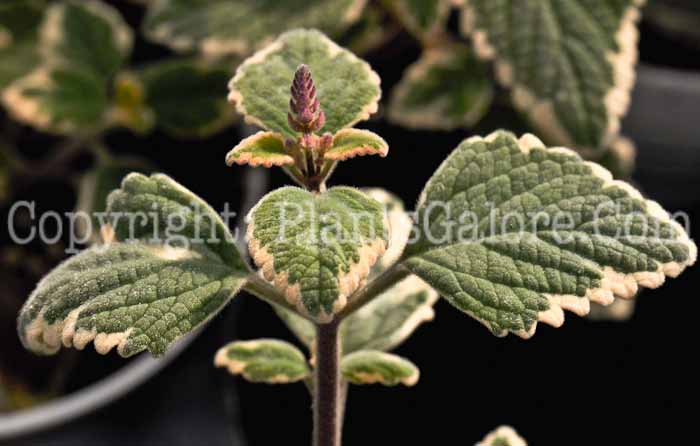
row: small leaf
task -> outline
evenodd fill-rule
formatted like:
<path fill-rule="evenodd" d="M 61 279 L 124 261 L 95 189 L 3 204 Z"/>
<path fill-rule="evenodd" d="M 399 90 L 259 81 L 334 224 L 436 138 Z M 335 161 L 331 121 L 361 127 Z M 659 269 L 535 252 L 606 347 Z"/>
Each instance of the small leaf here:
<path fill-rule="evenodd" d="M 45 2 L 41 0 L 3 0 L 0 4 L 0 91 L 16 79 L 32 71 L 39 60 L 37 49 L 38 29 L 42 19 Z"/>
<path fill-rule="evenodd" d="M 283 137 L 277 133 L 261 131 L 243 140 L 226 155 L 226 164 L 230 166 L 234 164 L 248 164 L 252 166 L 262 166 L 267 167 L 289 165 L 294 164 L 294 160 L 286 151 Z"/>
<path fill-rule="evenodd" d="M 610 145 L 600 159 L 596 161 L 611 172 L 615 178 L 630 179 L 635 169 L 637 153 L 637 149 L 633 141 L 621 135 Z"/>
<path fill-rule="evenodd" d="M 229 100 L 235 104 L 239 113 L 246 117 L 246 122 L 296 139 L 297 133 L 289 127 L 287 113 L 290 97 L 289 86 L 299 65 L 305 64 L 310 68 L 317 90 L 319 100 L 326 119 L 322 132 L 335 133 L 360 121 L 368 119 L 371 114 L 376 112 L 381 94 L 379 77 L 368 64 L 334 43 L 320 32 L 313 30 L 294 30 L 281 35 L 276 41 L 247 60 L 239 67 L 235 76 L 229 84 Z"/>
<path fill-rule="evenodd" d="M 220 131 L 234 122 L 237 115 L 222 93 L 226 91 L 226 86 L 233 71 L 222 64 L 216 64 L 190 59 L 176 59 L 152 64 L 139 73 L 143 83 L 146 104 L 153 110 L 158 126 L 176 137 L 188 137 L 205 138 Z"/>
<path fill-rule="evenodd" d="M 84 251 L 60 265 L 41 281 L 20 312 L 18 330 L 23 345 L 34 353 L 55 354 L 62 345 L 81 350 L 89 343 L 94 341 L 96 350 L 104 355 L 116 346 L 120 356 L 128 357 L 145 350 L 160 356 L 177 339 L 200 326 L 220 311 L 238 291 L 245 281 L 244 275 L 224 264 L 212 253 L 203 248 L 196 250 L 141 244 L 117 244 L 100 246 Z"/>
<path fill-rule="evenodd" d="M 114 82 L 113 105 L 111 116 L 113 122 L 127 128 L 140 135 L 145 134 L 152 130 L 155 124 L 155 115 L 152 109 L 145 104 L 145 88 L 141 80 L 137 75 L 129 71 L 122 71 L 117 76 Z"/>
<path fill-rule="evenodd" d="M 494 91 L 488 68 L 476 59 L 470 49 L 460 43 L 427 49 L 418 61 L 409 67 L 392 95 L 388 115 L 393 122 L 412 128 L 448 130 L 475 125 L 487 112 L 493 100 Z"/>
<path fill-rule="evenodd" d="M 182 247 L 203 246 L 220 257 L 224 263 L 237 270 L 244 271 L 248 269 L 236 246 L 234 239 L 227 226 L 218 214 L 203 200 L 168 176 L 161 174 L 154 174 L 149 177 L 136 173 L 132 173 L 124 178 L 120 189 L 112 192 L 108 197 L 107 216 L 118 240 L 125 241 L 139 240 L 156 241 Z"/>
<path fill-rule="evenodd" d="M 300 381 L 310 376 L 311 372 L 304 356 L 295 346 L 283 341 L 272 339 L 261 339 L 257 340 L 233 342 L 218 350 L 214 362 L 215 366 L 227 368 L 232 375 L 241 375 L 250 382 L 272 384 L 286 384 Z"/>
<path fill-rule="evenodd" d="M 342 325 L 342 334 L 343 350 L 346 354 L 359 350 L 372 350 L 389 351 L 395 348 L 405 341 L 421 324 L 434 318 L 433 304 L 438 300 L 438 293 L 416 276 L 411 275 L 351 315 Z"/>
<path fill-rule="evenodd" d="M 512 428 L 508 426 L 500 426 L 500 427 L 488 434 L 477 446 L 527 446 L 527 444 L 523 438 L 519 436 L 517 432 Z"/>
<path fill-rule="evenodd" d="M 375 276 L 387 269 L 399 260 L 406 246 L 413 227 L 413 220 L 404 209 L 404 205 L 401 199 L 395 195 L 381 188 L 367 188 L 362 191 L 383 205 L 386 213 L 390 230 L 390 239 L 388 249 L 375 265 L 372 272 L 372 276 Z"/>
<path fill-rule="evenodd" d="M 269 43 L 280 32 L 295 28 L 317 28 L 335 36 L 358 20 L 368 0 L 296 0 L 274 1 L 222 0 L 200 1 L 194 3 L 190 0 L 161 0 L 150 7 L 144 23 L 144 32 L 150 40 L 168 46 L 175 51 L 184 52 L 198 51 L 207 56 L 218 57 L 232 54 L 245 55 Z"/>
<path fill-rule="evenodd" d="M 418 382 L 420 373 L 418 369 L 413 363 L 406 359 L 392 354 L 369 350 L 365 350 L 355 352 L 343 357 L 341 364 L 341 373 L 349 382 L 359 385 L 374 384 L 378 383 L 387 386 L 394 386 L 401 384 L 409 387 L 414 385 Z"/>
<path fill-rule="evenodd" d="M 420 0 L 384 0 L 384 3 L 392 10 L 403 26 L 417 38 L 422 41 L 430 41 L 439 35 L 446 27 L 450 9 L 450 0 L 434 0 L 430 1 Z"/>
<path fill-rule="evenodd" d="M 77 132 L 88 132 L 97 130 L 105 123 L 108 104 L 106 86 L 93 76 L 84 72 L 69 69 L 40 67 L 28 75 L 17 80 L 5 89 L 2 96 L 3 103 L 13 118 L 47 132 L 61 134 L 73 134 Z"/>
<path fill-rule="evenodd" d="M 115 8 L 99 0 L 88 0 L 84 1 L 69 0 L 52 4 L 46 12 L 46 18 L 41 28 L 41 44 L 45 62 L 51 65 L 83 70 L 100 79 L 107 79 L 115 75 L 130 54 L 133 42 L 132 31 Z"/>
<path fill-rule="evenodd" d="M 560 148 L 548 149 L 534 136 L 526 135 L 519 139 L 506 132 L 496 132 L 486 138 L 475 137 L 465 140 L 446 160 L 426 185 L 418 205 L 419 241 L 408 248 L 407 268 L 430 284 L 453 305 L 485 324 L 499 337 L 511 332 L 525 338 L 534 334 L 538 320 L 557 327 L 564 322 L 563 308 L 585 316 L 589 311 L 589 300 L 608 305 L 617 297 L 632 298 L 640 287 L 657 288 L 667 277 L 675 277 L 696 261 L 697 248 L 682 228 L 657 203 L 645 199 L 629 184 L 614 180 L 608 171 L 596 164 L 584 161 L 575 152 Z"/>
<path fill-rule="evenodd" d="M 297 313 L 279 305 L 273 305 L 273 309 L 279 317 L 296 337 L 311 351 L 315 350 L 316 328 L 313 323 L 297 314 Z"/>
<path fill-rule="evenodd" d="M 336 187 L 320 194 L 316 194 L 294 187 L 284 187 L 265 196 L 249 214 L 247 235 L 249 250 L 256 264 L 260 267 L 265 278 L 273 283 L 299 311 L 321 322 L 327 322 L 346 305 L 348 298 L 361 286 L 371 267 L 386 249 L 388 236 L 381 205 L 354 188 Z"/>
<path fill-rule="evenodd" d="M 526 114 L 537 129 L 550 143 L 594 151 L 605 147 L 618 135 L 621 117 L 627 112 L 635 77 L 634 68 L 637 58 L 638 32 L 636 26 L 644 0 L 577 0 L 552 2 L 536 0 L 471 0 L 464 3 L 462 22 L 463 32 L 471 37 L 480 58 L 495 61 L 497 78 L 502 85 L 511 89 L 514 107 Z"/>
<path fill-rule="evenodd" d="M 333 145 L 325 154 L 325 159 L 335 161 L 343 161 L 356 156 L 377 155 L 384 157 L 388 154 L 389 148 L 387 142 L 378 135 L 370 131 L 357 129 L 344 129 L 337 132 L 333 138 Z"/>

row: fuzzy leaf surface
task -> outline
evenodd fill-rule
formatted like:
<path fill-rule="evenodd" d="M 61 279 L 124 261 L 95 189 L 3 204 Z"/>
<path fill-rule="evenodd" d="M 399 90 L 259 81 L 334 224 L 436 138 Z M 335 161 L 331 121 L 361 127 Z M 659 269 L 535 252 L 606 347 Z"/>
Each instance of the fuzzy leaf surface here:
<path fill-rule="evenodd" d="M 289 343 L 274 339 L 260 339 L 258 340 L 233 342 L 221 348 L 217 353 L 214 360 L 215 366 L 225 368 L 233 375 L 241 375 L 250 382 L 272 384 L 283 384 L 297 382 L 308 377 L 311 373 L 305 357 L 296 347 Z"/>
<path fill-rule="evenodd" d="M 497 77 L 502 85 L 511 89 L 514 106 L 528 117 L 539 132 L 549 143 L 590 150 L 604 149 L 619 132 L 620 118 L 626 113 L 635 77 L 634 68 L 637 58 L 637 21 L 642 0 L 470 0 L 465 2 L 462 23 L 464 33 L 472 37 L 476 50 L 480 57 L 495 61 Z"/>
<path fill-rule="evenodd" d="M 464 45 L 455 44 L 426 50 L 419 60 L 407 68 L 403 77 L 392 94 L 389 111 L 389 117 L 392 121 L 411 128 L 448 130 L 473 126 L 486 114 L 493 100 L 494 90 L 488 67 L 477 59 L 470 48 Z"/>
<path fill-rule="evenodd" d="M 335 161 L 343 161 L 356 156 L 377 155 L 384 157 L 388 154 L 389 148 L 387 142 L 378 135 L 370 131 L 358 129 L 343 129 L 336 133 L 333 138 L 333 145 L 325 154 L 325 159 Z"/>
<path fill-rule="evenodd" d="M 289 165 L 294 164 L 294 159 L 289 155 L 285 149 L 284 139 L 278 133 L 261 131 L 244 139 L 226 155 L 226 161 L 227 165 L 240 164 L 248 164 L 252 166 L 262 166 L 267 167 Z"/>
<path fill-rule="evenodd" d="M 320 131 L 333 133 L 366 119 L 377 110 L 381 93 L 379 77 L 368 64 L 334 43 L 323 34 L 314 30 L 294 30 L 281 35 L 277 40 L 245 61 L 238 69 L 236 74 L 229 84 L 229 100 L 235 104 L 239 113 L 246 117 L 247 122 L 292 138 L 298 136 L 289 126 L 287 119 L 290 96 L 289 89 L 296 70 L 303 63 L 310 68 L 317 91 L 317 95 L 326 117 L 326 123 Z"/>
<path fill-rule="evenodd" d="M 387 386 L 394 386 L 401 384 L 409 387 L 415 385 L 419 379 L 420 373 L 418 369 L 411 361 L 396 355 L 370 350 L 362 350 L 350 354 L 343 357 L 341 363 L 341 372 L 344 378 L 353 384 L 359 385 L 376 384 L 381 384 Z"/>
<path fill-rule="evenodd" d="M 280 32 L 300 27 L 307 28 L 317 28 L 332 35 L 336 35 L 358 20 L 367 0 L 215 0 L 211 1 L 193 0 L 161 0 L 150 7 L 144 25 L 146 36 L 153 41 L 166 45 L 176 51 L 187 52 L 200 52 L 208 56 L 222 56 L 232 54 L 245 55 L 269 43 Z"/>
<path fill-rule="evenodd" d="M 160 356 L 177 339 L 198 327 L 216 314 L 238 291 L 245 281 L 245 275 L 221 262 L 220 258 L 206 249 L 191 250 L 138 243 L 128 244 L 118 243 L 86 250 L 61 264 L 42 280 L 26 302 L 19 315 L 18 329 L 23 345 L 35 353 L 54 354 L 63 346 L 82 349 L 92 341 L 99 353 L 105 354 L 115 347 L 121 356 L 127 357 L 145 350 Z"/>
<path fill-rule="evenodd" d="M 547 148 L 534 136 L 526 135 L 519 139 L 507 132 L 496 132 L 486 138 L 475 137 L 465 140 L 439 168 L 423 190 L 418 208 L 419 242 L 409 245 L 407 268 L 431 285 L 453 305 L 485 324 L 495 335 L 504 336 L 510 331 L 526 338 L 533 335 L 538 320 L 557 327 L 564 321 L 563 308 L 584 316 L 589 310 L 589 301 L 610 305 L 615 297 L 632 298 L 640 286 L 651 288 L 659 287 L 667 276 L 675 277 L 696 260 L 697 248 L 684 231 L 657 203 L 645 199 L 630 184 L 613 180 L 609 172 L 596 164 L 584 161 L 575 152 L 560 148 Z"/>
<path fill-rule="evenodd" d="M 285 187 L 267 194 L 248 215 L 248 244 L 251 255 L 267 280 L 271 281 L 300 312 L 322 322 L 331 320 L 334 314 L 342 309 L 353 292 L 357 290 L 367 276 L 371 267 L 384 252 L 387 246 L 388 232 L 381 205 L 358 190 L 347 187 L 334 187 L 319 195 L 294 187 Z"/>

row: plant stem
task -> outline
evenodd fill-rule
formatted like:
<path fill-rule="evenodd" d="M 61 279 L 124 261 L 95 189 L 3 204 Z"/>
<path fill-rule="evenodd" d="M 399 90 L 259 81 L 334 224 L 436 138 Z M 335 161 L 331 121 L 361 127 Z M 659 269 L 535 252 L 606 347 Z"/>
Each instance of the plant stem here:
<path fill-rule="evenodd" d="M 313 446 L 341 446 L 341 402 L 340 349 L 339 322 L 336 320 L 327 324 L 319 324 L 317 327 L 315 385 L 314 400 L 314 437 Z"/>
<path fill-rule="evenodd" d="M 275 288 L 256 273 L 250 273 L 244 286 L 243 289 L 247 292 L 270 304 L 277 305 L 293 312 L 301 317 L 307 318 L 303 314 L 299 313 L 295 307 L 289 303 L 283 295 Z"/>

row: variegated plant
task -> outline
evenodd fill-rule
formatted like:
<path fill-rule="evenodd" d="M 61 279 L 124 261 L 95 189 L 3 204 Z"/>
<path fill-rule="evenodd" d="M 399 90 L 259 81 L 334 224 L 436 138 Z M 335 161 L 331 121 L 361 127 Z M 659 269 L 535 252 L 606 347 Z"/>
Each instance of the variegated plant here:
<path fill-rule="evenodd" d="M 226 156 L 226 163 L 283 168 L 297 184 L 271 191 L 248 213 L 246 238 L 255 269 L 246 262 L 228 228 L 208 204 L 166 175 L 129 174 L 108 198 L 108 242 L 77 255 L 48 275 L 31 295 L 19 317 L 19 334 L 25 346 L 38 353 L 53 354 L 62 346 L 82 349 L 92 341 L 100 354 L 115 348 L 125 357 L 145 350 L 159 356 L 177 339 L 209 321 L 242 289 L 268 302 L 310 354 L 288 342 L 274 339 L 235 341 L 219 349 L 214 364 L 250 381 L 273 384 L 305 382 L 314 400 L 314 445 L 340 446 L 343 407 L 349 384 L 414 385 L 419 380 L 418 366 L 390 352 L 409 338 L 423 322 L 432 320 L 438 296 L 486 326 L 497 336 L 533 337 L 539 321 L 558 328 L 564 321 L 564 309 L 585 316 L 592 302 L 603 305 L 634 297 L 639 287 L 655 288 L 696 262 L 697 249 L 684 230 L 655 202 L 647 200 L 629 184 L 614 179 L 609 171 L 566 148 L 549 147 L 532 135 L 517 136 L 504 130 L 465 140 L 451 153 L 426 184 L 412 220 L 398 199 L 384 190 L 326 185 L 337 164 L 359 155 L 388 155 L 388 143 L 371 131 L 352 128 L 375 112 L 381 95 L 380 78 L 369 65 L 318 31 L 301 29 L 287 32 L 243 62 L 230 82 L 228 98 L 249 123 L 261 127 L 260 132 L 239 142 Z M 524 445 L 524 441 L 510 428 L 500 428 L 482 441 L 486 445 Z M 452 53 L 435 53 L 444 73 L 473 56 L 457 45 Z M 415 17 L 410 22 L 423 36 L 432 35 L 434 26 Z M 159 34 L 178 29 L 176 24 L 161 24 Z M 415 91 L 409 89 L 402 100 L 411 102 Z M 187 42 L 203 42 L 193 33 Z M 470 97 L 483 92 L 464 91 Z M 163 1 L 161 7 L 179 3 Z"/>

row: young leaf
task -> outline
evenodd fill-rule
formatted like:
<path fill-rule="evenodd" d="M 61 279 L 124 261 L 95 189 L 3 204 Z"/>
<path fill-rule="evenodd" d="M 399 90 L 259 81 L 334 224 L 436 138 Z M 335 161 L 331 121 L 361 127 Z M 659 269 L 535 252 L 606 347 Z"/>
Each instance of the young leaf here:
<path fill-rule="evenodd" d="M 418 369 L 413 363 L 406 359 L 396 355 L 370 350 L 364 350 L 352 353 L 343 357 L 341 363 L 341 372 L 344 378 L 354 384 L 361 385 L 374 384 L 378 383 L 387 386 L 394 386 L 401 384 L 409 387 L 414 385 L 418 382 L 420 373 Z"/>
<path fill-rule="evenodd" d="M 437 292 L 416 276 L 411 275 L 397 284 L 350 316 L 347 320 L 343 322 L 342 331 L 343 352 L 347 354 L 359 350 L 372 350 L 389 351 L 395 348 L 405 341 L 422 323 L 433 320 L 434 314 L 433 306 L 438 298 Z"/>
<path fill-rule="evenodd" d="M 283 137 L 277 133 L 261 131 L 244 139 L 226 155 L 226 164 L 230 166 L 234 164 L 248 164 L 252 166 L 262 166 L 267 167 L 289 165 L 294 164 L 294 159 L 286 151 Z"/>
<path fill-rule="evenodd" d="M 348 297 L 361 286 L 371 267 L 387 248 L 388 232 L 381 205 L 357 190 L 349 187 L 336 187 L 320 194 L 316 194 L 294 187 L 284 187 L 265 196 L 248 215 L 248 246 L 255 263 L 260 267 L 265 278 L 273 283 L 299 311 L 310 316 L 320 322 L 327 322 L 346 305 Z"/>
<path fill-rule="evenodd" d="M 589 310 L 589 300 L 609 305 L 615 297 L 632 298 L 639 286 L 654 288 L 662 284 L 666 276 L 675 277 L 696 260 L 697 248 L 684 231 L 656 202 L 646 200 L 629 184 L 613 180 L 609 172 L 596 164 L 584 161 L 572 151 L 560 148 L 547 149 L 535 136 L 526 135 L 519 139 L 506 132 L 497 132 L 484 139 L 476 137 L 465 140 L 446 160 L 426 185 L 418 205 L 419 242 L 409 245 L 407 268 L 430 284 L 453 305 L 484 323 L 499 337 L 511 332 L 526 338 L 534 334 L 538 320 L 558 327 L 564 322 L 563 308 L 584 316 Z"/>
<path fill-rule="evenodd" d="M 229 100 L 235 104 L 239 113 L 245 116 L 247 122 L 295 139 L 297 134 L 289 125 L 287 117 L 290 95 L 288 88 L 298 67 L 305 63 L 312 73 L 321 107 L 325 113 L 325 125 L 320 131 L 333 133 L 366 119 L 377 110 L 381 94 L 379 77 L 368 64 L 337 45 L 320 32 L 313 30 L 294 30 L 281 35 L 276 41 L 247 60 L 239 67 L 235 76 L 229 84 Z"/>
<path fill-rule="evenodd" d="M 40 67 L 28 75 L 17 80 L 4 90 L 2 100 L 9 113 L 17 120 L 30 124 L 43 131 L 60 134 L 73 134 L 77 132 L 88 132 L 98 130 L 106 121 L 108 102 L 106 86 L 92 75 L 78 70 L 59 68 Z"/>
<path fill-rule="evenodd" d="M 492 102 L 494 91 L 487 66 L 475 58 L 473 52 L 465 45 L 454 44 L 427 49 L 419 60 L 408 68 L 392 95 L 388 115 L 393 122 L 412 128 L 450 130 L 462 127 L 470 127 L 477 123 L 487 112 Z"/>
<path fill-rule="evenodd" d="M 99 353 L 105 354 L 115 347 L 121 356 L 127 357 L 145 350 L 160 356 L 175 340 L 198 327 L 215 315 L 238 291 L 245 281 L 245 271 L 236 270 L 224 264 L 213 254 L 204 249 L 192 250 L 139 243 L 129 244 L 118 243 L 86 250 L 63 263 L 42 280 L 26 302 L 19 315 L 18 330 L 23 345 L 34 353 L 55 354 L 61 345 L 82 349 L 92 341 Z"/>
<path fill-rule="evenodd" d="M 508 426 L 500 426 L 500 427 L 488 434 L 477 446 L 527 446 L 527 444 L 523 438 L 519 436 L 515 430 Z"/>
<path fill-rule="evenodd" d="M 299 27 L 316 28 L 333 35 L 338 34 L 359 19 L 367 0 L 288 0 L 284 1 L 250 0 L 218 0 L 193 2 L 189 0 L 162 0 L 152 5 L 149 9 L 144 24 L 144 32 L 149 39 L 167 46 L 176 51 L 185 52 L 198 51 L 207 56 L 216 57 L 233 54 L 244 55 L 271 42 L 279 32 Z"/>
<path fill-rule="evenodd" d="M 124 178 L 120 189 L 112 192 L 108 197 L 108 223 L 112 225 L 118 240 L 125 241 L 140 240 L 164 242 L 170 245 L 187 247 L 194 246 L 204 246 L 221 258 L 224 263 L 239 271 L 248 268 L 236 247 L 234 239 L 228 228 L 219 215 L 203 200 L 168 176 L 161 174 L 154 174 L 149 177 L 136 173 L 132 173 Z"/>
<path fill-rule="evenodd" d="M 273 305 L 273 309 L 278 316 L 295 336 L 311 351 L 315 349 L 316 329 L 314 324 L 308 320 L 302 317 L 295 312 L 289 310 L 279 305 Z"/>
<path fill-rule="evenodd" d="M 204 138 L 218 132 L 235 121 L 236 113 L 222 94 L 233 71 L 221 64 L 214 64 L 192 59 L 178 59 L 152 64 L 138 74 L 143 83 L 144 102 L 153 112 L 158 126 L 167 132 L 177 137 L 189 137 Z"/>
<path fill-rule="evenodd" d="M 420 0 L 383 0 L 388 7 L 397 17 L 403 26 L 417 38 L 422 41 L 430 41 L 440 34 L 446 27 L 450 9 L 450 0 L 434 0 L 430 1 Z"/>
<path fill-rule="evenodd" d="M 384 157 L 388 154 L 389 147 L 385 140 L 371 131 L 356 129 L 344 129 L 339 131 L 334 135 L 332 147 L 324 154 L 325 159 L 333 161 L 343 161 L 356 156 L 377 155 Z"/>
<path fill-rule="evenodd" d="M 232 375 L 241 375 L 250 382 L 272 384 L 286 384 L 300 381 L 310 376 L 311 371 L 303 354 L 293 345 L 280 340 L 270 339 L 261 339 L 257 340 L 233 342 L 219 349 L 215 357 L 214 363 L 216 367 L 227 368 Z"/>
<path fill-rule="evenodd" d="M 477 53 L 481 58 L 495 61 L 497 77 L 504 86 L 511 88 L 514 107 L 527 115 L 537 129 L 549 142 L 589 150 L 598 150 L 607 146 L 619 131 L 621 117 L 626 113 L 635 76 L 634 68 L 637 58 L 637 32 L 636 25 L 643 0 L 582 0 L 560 1 L 520 0 L 471 0 L 464 3 L 462 26 L 465 34 L 471 36 Z"/>
<path fill-rule="evenodd" d="M 52 4 L 46 12 L 46 18 L 41 28 L 41 47 L 45 61 L 53 66 L 60 66 L 83 70 L 100 79 L 108 79 L 116 74 L 131 52 L 133 37 L 131 30 L 116 9 L 99 0 L 88 0 L 84 1 L 68 0 Z"/>
<path fill-rule="evenodd" d="M 35 66 L 39 59 L 37 51 L 37 37 L 39 25 L 41 21 L 46 3 L 42 0 L 5 0 L 0 3 L 0 91 L 16 79 L 30 72 Z"/>
<path fill-rule="evenodd" d="M 387 269 L 399 260 L 407 244 L 413 225 L 413 221 L 404 208 L 404 205 L 401 199 L 395 195 L 381 188 L 367 188 L 362 191 L 383 205 L 386 213 L 390 230 L 390 238 L 389 245 L 386 252 L 378 261 L 373 268 L 372 275 L 375 276 Z"/>

